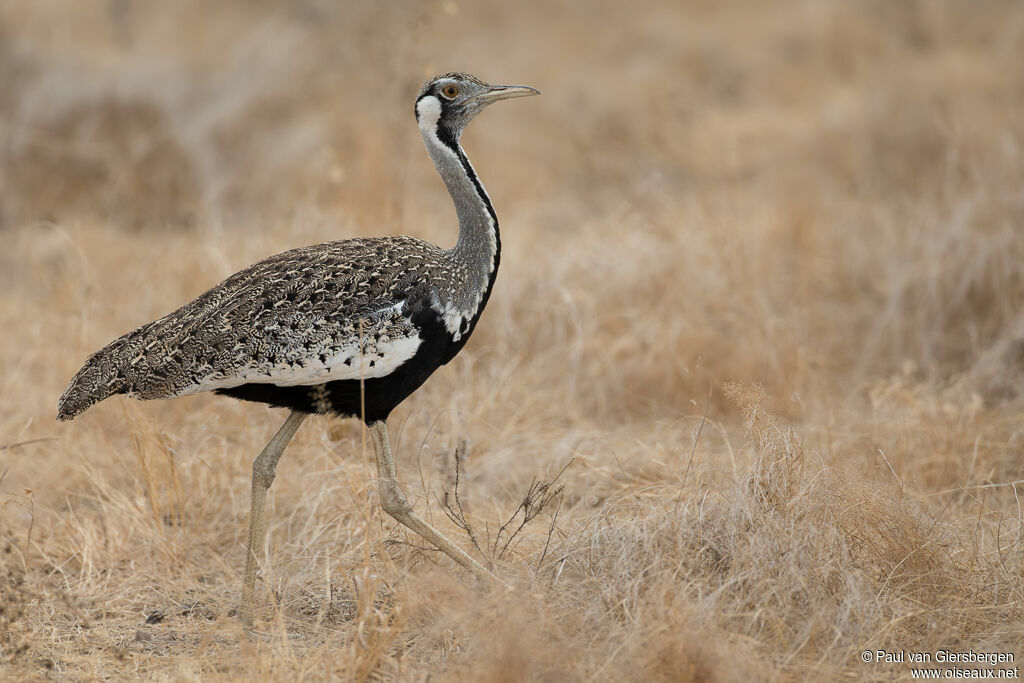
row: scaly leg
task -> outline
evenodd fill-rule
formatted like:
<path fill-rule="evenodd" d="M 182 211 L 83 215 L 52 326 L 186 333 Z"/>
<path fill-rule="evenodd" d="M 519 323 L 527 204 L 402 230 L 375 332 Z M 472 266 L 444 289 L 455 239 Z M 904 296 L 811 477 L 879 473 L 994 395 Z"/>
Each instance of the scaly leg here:
<path fill-rule="evenodd" d="M 419 535 L 445 553 L 461 565 L 489 578 L 496 579 L 496 577 L 465 552 L 456 546 L 414 512 L 405 495 L 398 481 L 396 467 L 392 456 L 385 422 L 381 420 L 368 425 L 375 447 L 378 471 L 378 482 L 380 502 L 383 510 L 399 522 Z"/>
<path fill-rule="evenodd" d="M 266 495 L 276 476 L 276 466 L 286 447 L 308 414 L 292 410 L 282 426 L 253 462 L 249 530 L 248 542 L 243 582 L 243 591 L 241 611 L 242 620 L 246 626 L 251 627 L 253 619 L 255 578 L 257 562 L 256 553 L 261 550 L 264 542 L 266 526 L 264 514 Z"/>

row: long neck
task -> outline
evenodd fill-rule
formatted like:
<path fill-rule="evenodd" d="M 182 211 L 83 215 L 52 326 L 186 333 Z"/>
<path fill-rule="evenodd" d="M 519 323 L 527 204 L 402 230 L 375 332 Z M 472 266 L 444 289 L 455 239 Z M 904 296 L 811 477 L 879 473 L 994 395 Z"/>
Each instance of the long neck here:
<path fill-rule="evenodd" d="M 458 328 L 456 338 L 468 334 L 489 297 L 500 260 L 500 238 L 497 218 L 488 196 L 458 141 L 445 130 L 421 119 L 420 129 L 428 152 L 453 201 L 459 223 L 459 234 L 457 243 L 447 254 L 457 268 L 465 273 L 466 279 L 457 290 L 450 292 L 451 300 L 441 302 L 451 305 L 459 317 Z"/>

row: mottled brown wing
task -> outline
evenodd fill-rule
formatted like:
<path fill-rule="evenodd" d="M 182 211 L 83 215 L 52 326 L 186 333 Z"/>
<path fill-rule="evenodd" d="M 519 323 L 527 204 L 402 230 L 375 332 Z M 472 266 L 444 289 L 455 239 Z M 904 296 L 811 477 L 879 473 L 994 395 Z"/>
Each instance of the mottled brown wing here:
<path fill-rule="evenodd" d="M 256 381 L 291 384 L 314 383 L 336 378 L 330 373 L 351 371 L 383 372 L 414 352 L 415 331 L 401 313 L 402 303 L 411 297 L 430 297 L 421 283 L 442 281 L 452 276 L 439 248 L 409 236 L 341 241 L 300 248 L 273 256 L 238 272 L 174 312 L 117 339 L 91 357 L 70 384 L 58 404 L 59 419 L 70 419 L 96 402 L 116 393 L 128 393 L 144 398 L 164 398 Z"/>

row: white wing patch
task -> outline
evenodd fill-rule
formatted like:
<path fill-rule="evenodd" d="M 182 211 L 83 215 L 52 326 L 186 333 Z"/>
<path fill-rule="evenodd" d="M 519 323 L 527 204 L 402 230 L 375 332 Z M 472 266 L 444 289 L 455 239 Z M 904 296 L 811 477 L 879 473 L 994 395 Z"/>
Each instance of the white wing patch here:
<path fill-rule="evenodd" d="M 460 341 L 462 334 L 462 326 L 465 320 L 469 319 L 471 314 L 458 308 L 454 303 L 450 302 L 442 304 L 435 291 L 431 301 L 431 308 L 441 317 L 447 331 L 452 335 L 453 341 Z"/>
<path fill-rule="evenodd" d="M 412 357 L 422 342 L 416 333 L 411 336 L 403 337 L 386 342 L 377 342 L 370 348 L 360 348 L 358 344 L 344 347 L 324 362 L 319 357 L 306 363 L 305 367 L 283 365 L 271 369 L 269 378 L 265 373 L 255 372 L 249 375 L 244 371 L 233 384 L 223 386 L 236 386 L 246 383 L 269 383 L 281 386 L 298 386 L 315 385 L 337 380 L 383 377 L 391 373 Z"/>
<path fill-rule="evenodd" d="M 275 366 L 253 364 L 243 367 L 229 376 L 213 372 L 200 381 L 187 387 L 176 395 L 180 396 L 256 383 L 283 386 L 316 386 L 330 381 L 368 379 L 387 376 L 415 355 L 422 342 L 416 329 L 411 326 L 398 327 L 394 319 L 401 309 L 401 303 L 372 315 L 374 322 L 365 327 L 362 341 L 354 339 L 339 348 L 314 352 L 300 362 L 280 363 Z M 387 326 L 391 335 L 378 335 L 378 328 Z"/>

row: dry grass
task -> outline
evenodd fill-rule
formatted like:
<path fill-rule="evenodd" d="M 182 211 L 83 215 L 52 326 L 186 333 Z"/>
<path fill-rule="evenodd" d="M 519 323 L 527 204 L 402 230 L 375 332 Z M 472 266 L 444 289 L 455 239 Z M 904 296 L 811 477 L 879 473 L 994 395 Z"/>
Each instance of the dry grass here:
<path fill-rule="evenodd" d="M 0 670 L 8 678 L 591 680 L 889 679 L 910 677 L 909 664 L 863 664 L 861 650 L 1012 652 L 1024 657 L 1024 441 L 1024 69 L 1024 12 L 1016 2 L 782 2 L 774 4 L 657 1 L 629 11 L 623 3 L 387 3 L 382 10 L 324 2 L 205 3 L 51 2 L 0 6 L 0 327 L 0 570 Z M 284 248 L 360 234 L 409 233 L 449 245 L 455 220 L 416 135 L 409 98 L 425 75 L 453 67 L 539 87 L 545 97 L 497 106 L 469 129 L 466 145 L 502 216 L 504 253 L 496 292 L 472 343 L 392 417 L 400 468 L 415 506 L 470 548 L 475 544 L 514 591 L 489 590 L 381 517 L 364 438 L 355 423 L 317 418 L 306 424 L 283 460 L 270 499 L 263 638 L 246 638 L 232 613 L 239 590 L 251 459 L 283 418 L 280 412 L 208 396 L 148 404 L 111 399 L 67 426 L 54 423 L 54 401 L 86 355 L 122 332 L 166 312 L 238 268 Z M 538 515 L 519 529 L 525 510 L 498 536 L 532 484 L 551 481 L 570 461 Z"/>

